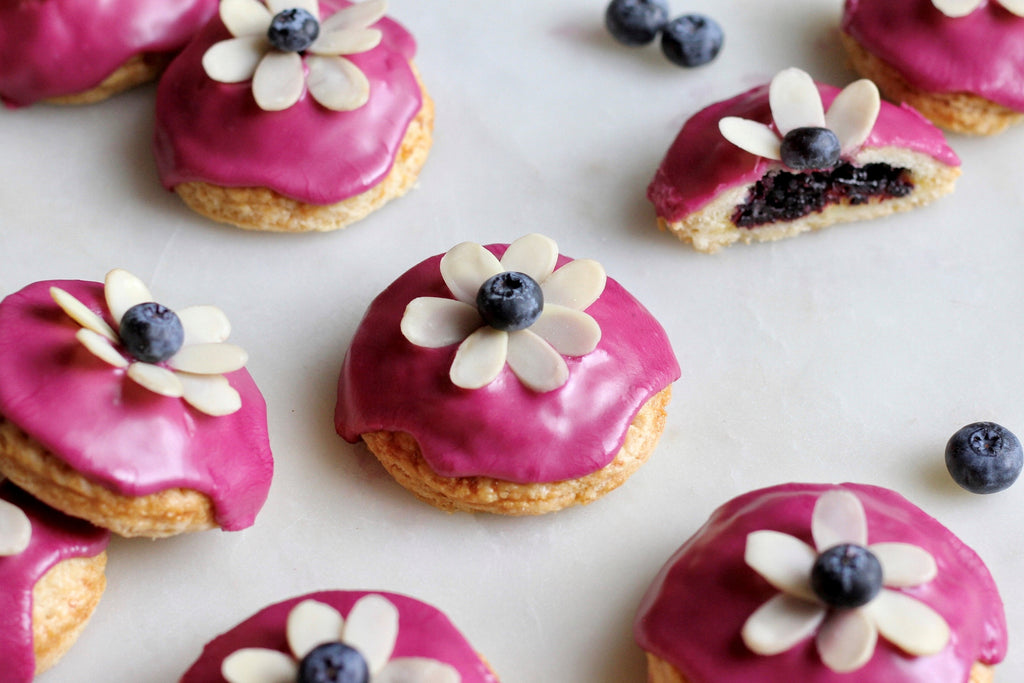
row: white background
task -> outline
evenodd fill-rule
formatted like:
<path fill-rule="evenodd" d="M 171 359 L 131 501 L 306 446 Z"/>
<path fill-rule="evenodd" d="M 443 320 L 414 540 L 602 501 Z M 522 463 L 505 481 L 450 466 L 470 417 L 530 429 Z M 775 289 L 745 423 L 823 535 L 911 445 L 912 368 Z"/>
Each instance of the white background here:
<path fill-rule="evenodd" d="M 506 682 L 607 683 L 644 680 L 643 658 L 630 633 L 636 605 L 656 570 L 720 503 L 750 489 L 787 481 L 858 481 L 893 487 L 948 525 L 987 560 L 1007 604 L 1012 650 L 996 676 L 1001 681 L 1024 681 L 1024 651 L 1012 640 L 1024 630 L 1024 559 L 1021 529 L 1024 483 L 988 498 L 962 492 L 943 467 L 944 442 L 963 423 L 992 419 L 1024 435 L 1022 333 L 1024 326 L 1023 126 L 990 140 L 951 136 L 965 169 L 955 194 L 916 212 L 770 244 L 733 247 L 714 256 L 702 255 L 656 229 L 645 187 L 682 122 L 699 108 L 750 87 L 794 64 L 837 86 L 853 80 L 837 41 L 839 1 L 672 0 L 673 14 L 700 10 L 720 19 L 726 46 L 716 62 L 690 72 L 668 64 L 655 46 L 633 50 L 615 44 L 603 30 L 604 3 L 596 0 L 495 2 L 391 0 L 391 13 L 419 38 L 418 67 L 438 106 L 434 148 L 416 190 L 344 232 L 310 235 L 253 234 L 214 224 L 192 213 L 159 185 L 150 152 L 154 90 L 150 86 L 93 107 L 0 110 L 0 295 L 45 278 L 100 279 L 113 266 L 134 271 L 168 306 L 217 303 L 234 322 L 233 340 L 250 350 L 249 368 L 267 399 L 277 476 L 255 527 L 240 533 L 208 532 L 159 541 L 115 539 L 109 548 L 108 592 L 76 646 L 42 681 L 175 681 L 210 639 L 266 604 L 309 591 L 334 588 L 386 589 L 410 594 L 443 607 Z M 332 422 L 338 369 L 362 313 L 372 297 L 408 267 L 461 241 L 506 242 L 533 230 L 551 235 L 568 256 L 596 258 L 664 323 L 682 365 L 665 434 L 651 460 L 622 488 L 590 506 L 536 518 L 449 515 L 422 504 L 394 483 L 366 450 L 337 437 Z"/>

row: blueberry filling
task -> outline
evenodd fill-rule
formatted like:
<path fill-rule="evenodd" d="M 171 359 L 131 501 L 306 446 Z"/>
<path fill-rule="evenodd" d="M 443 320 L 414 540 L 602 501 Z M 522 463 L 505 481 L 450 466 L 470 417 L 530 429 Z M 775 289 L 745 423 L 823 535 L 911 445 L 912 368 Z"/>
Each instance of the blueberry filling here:
<path fill-rule="evenodd" d="M 910 193 L 914 186 L 908 170 L 882 163 L 872 163 L 858 168 L 845 161 L 831 170 L 796 173 L 780 170 L 771 171 L 755 184 L 744 203 L 738 206 L 733 215 L 733 221 L 738 227 L 751 228 L 780 221 L 794 220 L 822 210 L 829 205 L 845 201 L 853 205 L 863 204 L 874 198 L 885 199 L 903 197 Z"/>
<path fill-rule="evenodd" d="M 299 683 L 368 683 L 370 676 L 366 660 L 356 649 L 339 642 L 332 642 L 317 646 L 304 657 L 299 665 Z"/>
<path fill-rule="evenodd" d="M 514 271 L 507 271 L 498 274 L 485 281 L 478 291 L 476 301 L 479 312 L 485 323 L 498 330 L 509 331 L 521 330 L 530 327 L 540 315 L 543 309 L 543 293 L 538 283 L 527 275 Z"/>
<path fill-rule="evenodd" d="M 836 608 L 853 608 L 865 605 L 877 595 L 882 586 L 882 567 L 876 556 L 869 549 L 853 544 L 843 544 L 831 548 L 820 554 L 813 566 L 811 576 L 811 586 L 814 592 L 824 603 Z"/>
<path fill-rule="evenodd" d="M 316 18 L 307 10 L 300 8 L 293 8 L 278 12 L 273 18 L 267 34 L 270 43 L 277 49 L 287 52 L 301 52 L 309 48 L 319 35 L 320 27 Z"/>
<path fill-rule="evenodd" d="M 142 362 L 154 363 L 166 360 L 175 354 L 183 345 L 184 337 L 184 329 L 178 316 L 168 308 L 153 302 L 149 302 L 136 305 L 128 309 L 122 317 L 119 328 L 119 337 L 130 355 Z"/>

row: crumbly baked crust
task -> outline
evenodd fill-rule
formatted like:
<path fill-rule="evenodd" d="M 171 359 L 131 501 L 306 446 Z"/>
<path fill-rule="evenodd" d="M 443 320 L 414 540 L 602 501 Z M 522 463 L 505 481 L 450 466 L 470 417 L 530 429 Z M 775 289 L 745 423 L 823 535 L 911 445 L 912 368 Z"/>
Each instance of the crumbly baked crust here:
<path fill-rule="evenodd" d="M 79 105 L 90 104 L 104 100 L 114 95 L 155 79 L 162 73 L 173 57 L 172 53 L 146 53 L 131 57 L 98 85 L 88 90 L 77 93 L 45 99 L 47 103 L 59 105 Z"/>
<path fill-rule="evenodd" d="M 894 102 L 906 102 L 938 126 L 954 132 L 981 135 L 991 135 L 1001 132 L 1011 125 L 1024 120 L 1024 114 L 974 94 L 964 92 L 946 93 L 925 91 L 911 86 L 897 70 L 862 46 L 856 39 L 845 33 L 840 33 L 841 40 L 854 69 L 863 76 L 875 82 L 886 98 Z"/>
<path fill-rule="evenodd" d="M 875 198 L 865 203 L 854 205 L 845 200 L 795 220 L 778 222 L 750 228 L 737 227 L 732 219 L 736 208 L 745 201 L 752 184 L 738 186 L 723 193 L 700 210 L 674 222 L 658 217 L 658 228 L 673 232 L 682 241 L 691 243 L 696 250 L 706 253 L 713 253 L 738 241 L 746 243 L 780 240 L 837 223 L 872 219 L 921 206 L 953 191 L 956 179 L 962 171 L 958 166 L 948 166 L 927 155 L 896 147 L 864 149 L 855 157 L 858 164 L 881 162 L 909 169 L 914 185 L 914 190 L 904 197 L 882 199 Z"/>
<path fill-rule="evenodd" d="M 174 189 L 185 203 L 196 212 L 216 221 L 227 223 L 243 229 L 279 232 L 331 231 L 342 228 L 365 217 L 392 199 L 402 196 L 413 187 L 431 148 L 435 105 L 420 80 L 423 105 L 408 127 L 391 170 L 381 182 L 360 194 L 332 205 L 313 205 L 289 198 L 267 187 L 225 187 L 198 181 L 178 184 Z"/>
<path fill-rule="evenodd" d="M 414 436 L 404 432 L 381 431 L 363 434 L 362 439 L 396 481 L 422 500 L 445 511 L 487 512 L 515 516 L 544 514 L 574 505 L 590 503 L 624 483 L 648 458 L 653 451 L 665 425 L 666 409 L 671 397 L 671 385 L 648 400 L 636 415 L 629 428 L 623 445 L 616 457 L 602 469 L 583 477 L 555 482 L 522 484 L 483 476 L 469 477 L 445 477 L 434 472 L 423 458 Z"/>
<path fill-rule="evenodd" d="M 122 536 L 162 537 L 217 527 L 211 498 L 195 490 L 176 488 L 138 497 L 126 496 L 111 491 L 88 480 L 15 425 L 0 416 L 0 473 L 43 502 L 69 515 L 85 519 Z"/>
<path fill-rule="evenodd" d="M 97 606 L 105 588 L 106 582 L 104 571 L 107 558 L 105 552 L 90 558 L 71 558 L 57 563 L 39 579 L 33 589 L 33 607 L 32 611 L 33 645 L 37 675 L 50 668 L 75 642 Z"/>

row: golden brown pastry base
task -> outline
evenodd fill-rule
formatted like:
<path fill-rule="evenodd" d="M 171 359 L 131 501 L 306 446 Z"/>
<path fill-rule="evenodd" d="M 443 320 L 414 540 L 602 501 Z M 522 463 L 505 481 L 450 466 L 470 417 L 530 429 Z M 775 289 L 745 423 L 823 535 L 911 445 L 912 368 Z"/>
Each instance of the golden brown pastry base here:
<path fill-rule="evenodd" d="M 964 92 L 942 93 L 920 90 L 910 85 L 899 72 L 887 63 L 868 51 L 851 36 L 841 32 L 841 39 L 854 69 L 864 77 L 874 81 L 886 98 L 897 103 L 906 102 L 938 126 L 954 132 L 979 135 L 991 135 L 1001 132 L 1011 125 L 1024 120 L 1024 114 L 976 95 Z"/>
<path fill-rule="evenodd" d="M 104 100 L 116 94 L 156 79 L 171 61 L 173 55 L 169 53 L 149 53 L 134 56 L 129 59 L 99 84 L 91 89 L 78 93 L 50 98 L 43 101 L 51 104 L 62 105 L 79 105 L 90 104 Z"/>
<path fill-rule="evenodd" d="M 87 520 L 122 536 L 162 537 L 217 527 L 212 502 L 207 495 L 193 490 L 177 488 L 137 497 L 120 495 L 89 481 L 15 425 L 0 416 L 0 473 L 41 501 L 69 515 Z"/>
<path fill-rule="evenodd" d="M 790 221 L 781 221 L 752 228 L 742 228 L 735 225 L 732 220 L 736 207 L 745 201 L 752 184 L 738 186 L 722 194 L 700 210 L 679 221 L 670 222 L 658 216 L 659 229 L 673 232 L 682 241 L 691 243 L 696 250 L 705 253 L 713 253 L 738 241 L 746 243 L 780 240 L 838 223 L 872 219 L 921 206 L 953 191 L 956 179 L 961 173 L 960 168 L 948 166 L 926 155 L 899 148 L 863 149 L 854 160 L 859 165 L 878 162 L 909 169 L 915 188 L 905 197 L 872 200 L 856 206 L 845 201 L 827 206 L 821 211 Z"/>
<path fill-rule="evenodd" d="M 91 558 L 71 558 L 57 563 L 39 579 L 34 587 L 32 596 L 33 604 L 32 614 L 33 642 L 37 675 L 50 668 L 75 642 L 98 604 L 106 585 L 104 572 L 107 557 L 105 552 Z"/>
<path fill-rule="evenodd" d="M 690 681 L 685 677 L 671 664 L 650 653 L 646 653 L 648 669 L 647 683 L 704 683 L 706 682 Z M 994 679 L 994 672 L 993 667 L 977 662 L 972 666 L 969 683 L 991 683 Z"/>
<path fill-rule="evenodd" d="M 644 463 L 653 451 L 665 425 L 666 409 L 671 397 L 671 385 L 654 396 L 640 409 L 629 428 L 623 445 L 616 457 L 602 469 L 583 477 L 555 482 L 522 484 L 488 477 L 444 477 L 434 472 L 422 457 L 417 442 L 409 433 L 381 431 L 363 434 L 362 439 L 396 481 L 422 500 L 445 511 L 487 512 L 514 516 L 546 514 L 574 505 L 589 503 L 618 487 Z"/>
<path fill-rule="evenodd" d="M 329 231 L 342 228 L 365 217 L 392 199 L 402 196 L 414 185 L 431 147 L 434 116 L 434 103 L 421 83 L 422 107 L 408 127 L 391 170 L 381 182 L 360 194 L 332 205 L 314 205 L 292 199 L 266 187 L 224 187 L 203 182 L 189 182 L 180 184 L 174 188 L 185 203 L 196 212 L 213 220 L 230 224 L 243 229 L 279 232 Z"/>

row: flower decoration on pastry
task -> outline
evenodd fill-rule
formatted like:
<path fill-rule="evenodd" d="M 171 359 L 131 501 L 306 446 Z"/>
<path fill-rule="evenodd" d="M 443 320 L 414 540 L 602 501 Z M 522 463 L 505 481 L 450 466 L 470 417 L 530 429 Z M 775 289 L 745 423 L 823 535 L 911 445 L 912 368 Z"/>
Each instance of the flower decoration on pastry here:
<path fill-rule="evenodd" d="M 221 674 L 230 683 L 291 683 L 321 680 L 361 681 L 371 683 L 402 683 L 406 681 L 429 681 L 433 683 L 459 683 L 461 677 L 457 670 L 448 664 L 428 658 L 414 657 L 391 658 L 399 631 L 399 615 L 396 607 L 383 596 L 371 594 L 360 598 L 353 606 L 346 619 L 331 606 L 314 600 L 306 600 L 295 605 L 288 615 L 286 629 L 288 646 L 293 656 L 280 651 L 261 648 L 245 648 L 232 653 L 222 663 Z M 335 678 L 316 677 L 317 672 L 335 671 Z"/>
<path fill-rule="evenodd" d="M 719 121 L 720 132 L 731 143 L 752 154 L 778 161 L 795 170 L 827 169 L 835 165 L 841 157 L 850 155 L 865 141 L 873 128 L 880 110 L 880 93 L 872 80 L 862 79 L 850 84 L 838 94 L 826 114 L 818 89 L 809 74 L 797 68 L 789 68 L 780 72 L 773 78 L 769 87 L 769 103 L 775 127 L 738 117 L 725 117 Z"/>
<path fill-rule="evenodd" d="M 0 557 L 18 555 L 28 547 L 32 532 L 31 522 L 22 510 L 17 506 L 5 500 L 0 499 Z"/>
<path fill-rule="evenodd" d="M 953 18 L 957 18 L 969 15 L 977 9 L 983 4 L 984 0 L 932 0 L 934 6 L 944 14 Z M 1008 11 L 1018 16 L 1024 17 L 1024 0 L 995 0 Z"/>
<path fill-rule="evenodd" d="M 175 312 L 155 302 L 146 285 L 134 275 L 122 269 L 114 269 L 107 274 L 104 284 L 105 301 L 111 316 L 118 327 L 116 331 L 100 316 L 63 289 L 51 286 L 50 293 L 57 304 L 82 327 L 75 336 L 91 353 L 112 366 L 126 369 L 127 376 L 150 391 L 167 397 L 180 397 L 199 411 L 214 416 L 231 414 L 241 407 L 241 397 L 222 374 L 243 368 L 249 357 L 242 348 L 225 342 L 230 333 L 230 324 L 225 314 L 217 307 L 206 305 L 188 307 Z"/>
<path fill-rule="evenodd" d="M 382 31 L 370 27 L 385 15 L 387 0 L 369 0 L 343 8 L 321 22 L 318 0 L 264 0 L 221 0 L 219 16 L 233 37 L 210 46 L 201 61 L 208 76 L 219 83 L 238 83 L 252 79 L 252 91 L 257 104 L 267 112 L 288 109 L 300 99 L 305 84 L 314 99 L 329 110 L 346 111 L 358 109 L 368 101 L 370 89 L 369 80 L 355 64 L 343 56 L 365 52 L 377 46 L 382 40 Z"/>
<path fill-rule="evenodd" d="M 594 350 L 601 338 L 600 325 L 585 311 L 604 291 L 606 272 L 598 262 L 588 259 L 574 260 L 555 271 L 558 252 L 556 242 L 540 234 L 530 234 L 512 242 L 500 260 L 479 244 L 467 242 L 455 246 L 442 257 L 440 267 L 442 278 L 455 299 L 419 296 L 408 304 L 401 322 L 401 331 L 408 341 L 420 347 L 439 348 L 459 343 L 449 374 L 453 383 L 461 388 L 478 389 L 492 382 L 507 364 L 523 385 L 539 393 L 561 388 L 568 380 L 568 366 L 563 356 L 583 356 Z"/>
<path fill-rule="evenodd" d="M 928 551 L 910 544 L 889 542 L 867 545 L 867 523 L 862 503 L 852 492 L 835 490 L 818 497 L 812 514 L 811 529 L 815 549 L 794 536 L 769 530 L 757 531 L 747 535 L 744 561 L 781 593 L 768 600 L 748 618 L 740 634 L 747 647 L 761 656 L 782 653 L 815 633 L 818 653 L 826 667 L 840 673 L 855 671 L 871 659 L 879 635 L 912 656 L 932 655 L 944 649 L 950 637 L 950 627 L 940 614 L 919 600 L 895 589 L 917 586 L 931 581 L 937 574 L 937 563 Z"/>

